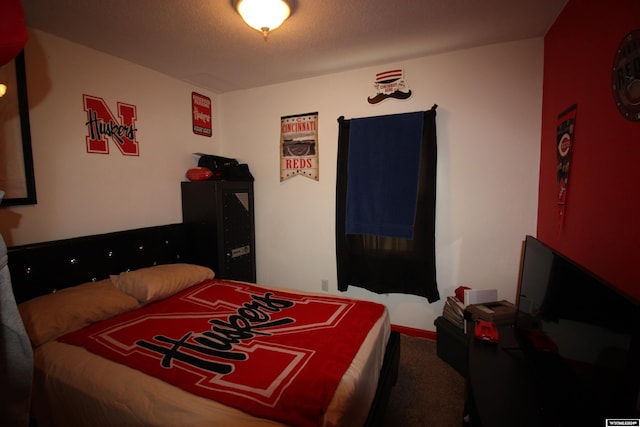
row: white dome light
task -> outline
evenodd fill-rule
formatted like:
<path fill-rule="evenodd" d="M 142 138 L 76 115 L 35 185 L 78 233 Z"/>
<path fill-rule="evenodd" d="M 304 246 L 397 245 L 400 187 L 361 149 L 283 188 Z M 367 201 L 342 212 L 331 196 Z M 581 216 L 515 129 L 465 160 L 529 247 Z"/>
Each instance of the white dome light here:
<path fill-rule="evenodd" d="M 249 26 L 263 33 L 266 42 L 266 40 L 269 32 L 277 28 L 290 16 L 292 9 L 292 4 L 290 0 L 237 0 L 235 7 L 238 12 Z"/>

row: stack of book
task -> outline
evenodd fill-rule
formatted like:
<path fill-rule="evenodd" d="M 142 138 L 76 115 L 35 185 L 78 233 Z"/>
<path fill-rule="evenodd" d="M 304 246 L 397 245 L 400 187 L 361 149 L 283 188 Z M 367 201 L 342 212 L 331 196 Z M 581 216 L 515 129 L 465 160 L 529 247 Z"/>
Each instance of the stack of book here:
<path fill-rule="evenodd" d="M 517 309 L 515 305 L 505 300 L 498 301 L 481 304 L 471 304 L 466 307 L 466 311 L 470 315 L 472 320 L 479 319 L 495 323 L 496 325 L 509 324 L 514 322 L 517 314 Z"/>
<path fill-rule="evenodd" d="M 443 310 L 443 317 L 455 325 L 464 330 L 464 305 L 457 296 L 448 296 L 445 302 Z"/>

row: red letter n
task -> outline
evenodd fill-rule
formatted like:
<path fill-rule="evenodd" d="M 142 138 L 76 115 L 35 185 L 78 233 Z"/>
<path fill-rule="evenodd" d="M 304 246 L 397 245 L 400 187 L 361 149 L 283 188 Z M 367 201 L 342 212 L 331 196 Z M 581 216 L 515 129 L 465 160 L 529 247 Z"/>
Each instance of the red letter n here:
<path fill-rule="evenodd" d="M 109 154 L 108 139 L 110 136 L 123 155 L 135 156 L 139 155 L 138 143 L 135 138 L 136 128 L 135 130 L 136 110 L 135 106 L 122 103 L 117 103 L 118 114 L 120 122 L 116 121 L 113 115 L 102 98 L 87 95 L 83 95 L 84 110 L 87 112 L 87 124 L 88 134 L 86 138 L 87 153 L 94 153 Z"/>

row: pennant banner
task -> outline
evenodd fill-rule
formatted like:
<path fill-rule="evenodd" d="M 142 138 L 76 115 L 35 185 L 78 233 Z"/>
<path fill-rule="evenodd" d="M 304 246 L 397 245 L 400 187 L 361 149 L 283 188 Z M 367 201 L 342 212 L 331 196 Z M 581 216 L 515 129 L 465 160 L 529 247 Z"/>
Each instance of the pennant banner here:
<path fill-rule="evenodd" d="M 557 178 L 558 192 L 557 196 L 558 216 L 558 234 L 561 231 L 566 213 L 568 180 L 571 155 L 574 141 L 575 125 L 577 106 L 573 105 L 558 116 L 556 148 L 557 158 Z"/>
<path fill-rule="evenodd" d="M 305 114 L 281 117 L 280 168 L 281 172 L 280 182 L 284 181 L 296 175 L 301 175 L 319 181 L 318 156 L 318 112 Z"/>

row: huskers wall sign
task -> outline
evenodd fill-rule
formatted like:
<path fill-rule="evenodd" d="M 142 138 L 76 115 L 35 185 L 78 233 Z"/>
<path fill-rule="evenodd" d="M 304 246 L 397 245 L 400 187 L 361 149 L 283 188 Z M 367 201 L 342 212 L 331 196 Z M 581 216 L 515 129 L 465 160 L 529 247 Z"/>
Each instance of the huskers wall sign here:
<path fill-rule="evenodd" d="M 305 114 L 281 117 L 280 168 L 281 172 L 280 182 L 284 181 L 296 175 L 301 175 L 319 181 L 318 156 L 318 112 Z"/>
<path fill-rule="evenodd" d="M 136 133 L 135 122 L 137 118 L 136 106 L 119 102 L 116 105 L 116 110 L 117 116 L 113 114 L 105 102 L 102 98 L 85 94 L 83 97 L 84 110 L 87 114 L 87 120 L 85 124 L 87 126 L 86 147 L 88 153 L 109 154 L 109 140 L 113 141 L 123 155 L 132 156 L 139 156 L 139 144 L 136 138 Z"/>
<path fill-rule="evenodd" d="M 212 111 L 211 100 L 210 98 L 192 91 L 192 120 L 193 122 L 192 127 L 194 134 L 210 137 L 212 136 Z"/>

